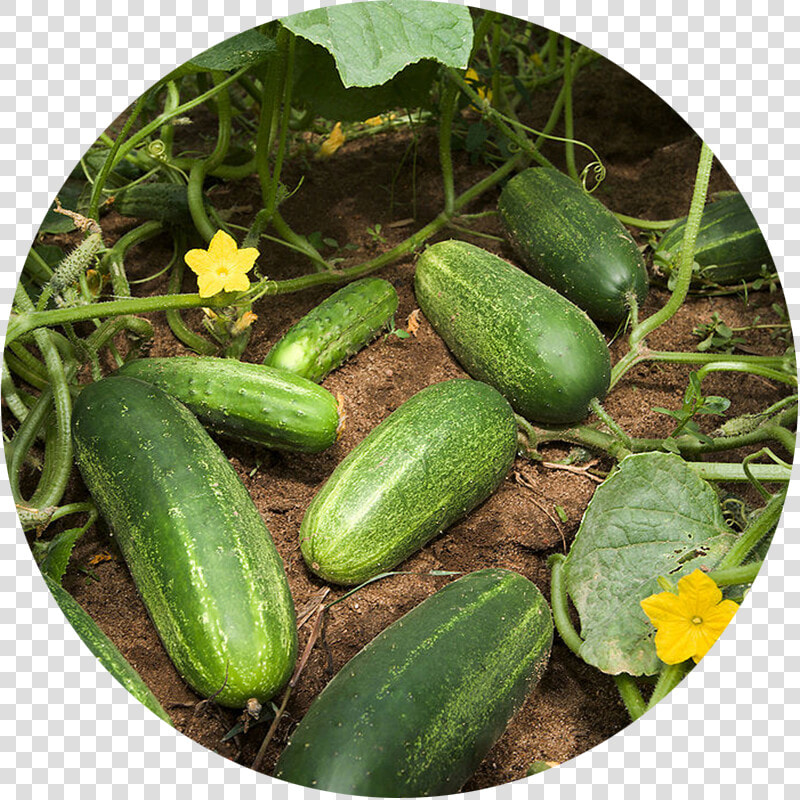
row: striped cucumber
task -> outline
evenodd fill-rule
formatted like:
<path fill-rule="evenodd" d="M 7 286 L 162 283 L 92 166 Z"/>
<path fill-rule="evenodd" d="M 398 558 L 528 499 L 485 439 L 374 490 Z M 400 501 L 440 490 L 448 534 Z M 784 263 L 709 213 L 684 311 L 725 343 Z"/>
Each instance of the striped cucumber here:
<path fill-rule="evenodd" d="M 700 228 L 696 242 L 694 260 L 699 268 L 693 276 L 693 284 L 733 284 L 757 278 L 762 274 L 762 268 L 766 268 L 767 272 L 775 272 L 775 266 L 757 222 L 743 196 L 737 192 L 725 193 L 714 195 L 714 201 L 706 206 L 701 217 Z M 683 218 L 669 229 L 661 239 L 654 253 L 654 263 L 669 276 L 680 254 L 687 218 Z"/>
<path fill-rule="evenodd" d="M 647 295 L 648 281 L 644 261 L 635 242 L 625 228 L 605 206 L 567 176 L 555 169 L 538 167 L 525 170 L 508 182 L 500 196 L 498 209 L 508 237 L 526 268 L 538 279 L 555 289 L 585 311 L 596 321 L 617 324 L 624 321 L 628 313 L 626 296 L 630 294 L 641 304 Z"/>
<path fill-rule="evenodd" d="M 301 550 L 310 569 L 325 580 L 344 585 L 358 584 L 398 564 L 483 501 L 497 488 L 513 464 L 517 443 L 516 425 L 512 409 L 498 392 L 485 384 L 469 380 L 453 380 L 426 387 L 406 402 L 379 425 L 342 461 L 311 503 L 300 527 Z"/>
<path fill-rule="evenodd" d="M 548 604 L 534 584 L 517 573 L 499 569 L 486 569 L 470 574 L 447 585 L 381 633 L 342 668 L 314 702 L 278 760 L 274 777 L 312 788 L 346 794 L 391 797 L 435 796 L 457 792 L 469 779 L 546 670 L 554 629 Z"/>
<path fill-rule="evenodd" d="M 324 450 L 336 441 L 342 423 L 338 402 L 330 392 L 310 381 L 288 372 L 258 364 L 242 363 L 232 358 L 186 357 L 142 359 L 128 362 L 117 372 L 156 385 L 182 402 L 212 431 L 238 439 L 280 450 L 315 453 Z"/>
<path fill-rule="evenodd" d="M 112 530 L 137 587 L 169 655 L 182 677 L 197 693 L 227 706 L 242 707 L 251 696 L 266 702 L 288 680 L 295 662 L 297 643 L 294 610 L 281 560 L 254 503 L 225 456 L 190 412 L 182 404 L 155 386 L 124 376 L 113 376 L 86 386 L 77 399 L 72 418 L 76 460 L 87 487 Z"/>
<path fill-rule="evenodd" d="M 168 724 L 172 725 L 170 717 L 133 667 L 92 618 L 68 592 L 56 582 L 44 575 L 48 588 L 70 624 L 98 661 L 118 682 L 142 704 Z"/>
<path fill-rule="evenodd" d="M 398 306 L 398 298 L 395 289 L 387 280 L 369 277 L 351 283 L 337 291 L 313 309 L 290 329 L 271 349 L 263 363 L 293 372 L 317 383 L 375 338 L 380 331 L 390 325 Z"/>
<path fill-rule="evenodd" d="M 494 255 L 466 242 L 452 240 L 435 244 L 424 252 L 417 264 L 415 286 L 417 300 L 424 314 L 469 374 L 496 387 L 522 416 L 543 423 L 570 423 L 585 418 L 591 399 L 605 397 L 610 381 L 610 356 L 605 340 L 587 315 L 552 289 Z"/>

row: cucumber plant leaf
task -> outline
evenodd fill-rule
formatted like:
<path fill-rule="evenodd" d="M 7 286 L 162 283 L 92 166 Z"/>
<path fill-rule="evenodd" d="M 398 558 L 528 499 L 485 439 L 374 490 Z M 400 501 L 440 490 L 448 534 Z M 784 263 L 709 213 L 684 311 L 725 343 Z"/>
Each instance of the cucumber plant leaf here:
<path fill-rule="evenodd" d="M 226 39 L 193 58 L 188 62 L 196 71 L 207 70 L 233 71 L 249 65 L 253 65 L 263 61 L 277 48 L 275 42 L 255 29 L 250 29 Z"/>
<path fill-rule="evenodd" d="M 295 78 L 293 95 L 295 102 L 313 110 L 316 115 L 345 122 L 360 121 L 394 108 L 413 108 L 424 107 L 430 102 L 430 87 L 439 66 L 431 61 L 423 61 L 409 66 L 382 85 L 363 88 L 345 88 L 332 56 L 322 47 L 299 38 L 296 43 L 295 64 Z"/>
<path fill-rule="evenodd" d="M 641 600 L 662 590 L 656 579 L 662 575 L 675 582 L 697 568 L 714 568 L 736 538 L 725 522 L 716 492 L 686 461 L 671 453 L 647 453 L 628 456 L 620 464 L 620 468 L 595 491 L 564 566 L 567 590 L 579 612 L 583 642 L 580 653 L 586 662 L 609 674 L 653 675 L 662 667 L 654 646 L 655 631 L 640 606 Z"/>
<path fill-rule="evenodd" d="M 333 56 L 344 87 L 372 87 L 384 84 L 408 66 L 424 60 L 431 60 L 455 68 L 466 68 L 473 40 L 473 27 L 469 9 L 463 6 L 419 0 L 375 0 L 371 2 L 354 3 L 313 10 L 279 19 L 281 23 L 295 34 L 325 48 Z"/>

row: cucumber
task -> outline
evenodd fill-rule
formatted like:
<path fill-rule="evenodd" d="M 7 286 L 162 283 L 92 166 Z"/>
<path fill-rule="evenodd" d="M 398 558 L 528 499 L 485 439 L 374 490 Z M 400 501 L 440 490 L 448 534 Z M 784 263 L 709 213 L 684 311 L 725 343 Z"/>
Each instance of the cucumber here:
<path fill-rule="evenodd" d="M 122 191 L 115 197 L 114 207 L 120 215 L 142 219 L 154 220 L 179 226 L 185 226 L 193 223 L 188 200 L 188 190 L 185 184 L 161 182 L 136 184 Z"/>
<path fill-rule="evenodd" d="M 413 396 L 379 425 L 341 462 L 311 503 L 300 527 L 300 546 L 310 570 L 330 582 L 347 585 L 358 584 L 398 564 L 483 501 L 499 486 L 515 459 L 517 437 L 513 410 L 497 391 L 483 383 L 460 379 L 431 385 Z"/>
<path fill-rule="evenodd" d="M 106 670 L 129 692 L 141 703 L 164 721 L 172 725 L 170 717 L 137 672 L 92 618 L 70 594 L 56 582 L 44 575 L 48 588 L 70 624 L 92 653 Z"/>
<path fill-rule="evenodd" d="M 632 292 L 640 306 L 647 296 L 648 282 L 646 268 L 638 247 L 626 229 L 603 204 L 558 170 L 540 167 L 527 169 L 513 178 L 503 189 L 498 204 L 499 213 L 509 239 L 527 270 L 540 280 L 555 289 L 588 313 L 594 321 L 619 324 L 627 318 L 626 296 Z"/>
<path fill-rule="evenodd" d="M 264 364 L 293 372 L 315 382 L 320 382 L 332 371 L 374 339 L 380 331 L 390 325 L 398 306 L 398 298 L 394 287 L 386 280 L 371 277 L 355 281 L 337 291 L 313 309 L 292 327 L 271 349 L 264 360 Z"/>
<path fill-rule="evenodd" d="M 726 285 L 754 279 L 760 276 L 764 267 L 767 272 L 775 273 L 775 266 L 755 218 L 742 195 L 736 192 L 716 194 L 713 202 L 707 205 L 703 212 L 695 248 L 694 260 L 699 267 L 693 276 L 693 285 L 713 284 Z M 679 257 L 687 220 L 685 216 L 667 231 L 658 244 L 654 254 L 654 262 L 669 276 Z"/>
<path fill-rule="evenodd" d="M 486 569 L 470 574 L 447 585 L 381 633 L 342 668 L 314 702 L 277 761 L 275 777 L 312 788 L 346 794 L 386 797 L 409 797 L 443 795 L 458 791 L 474 772 L 545 671 L 551 647 L 554 627 L 548 605 L 536 586 L 517 573 L 499 569 Z"/>
<path fill-rule="evenodd" d="M 452 240 L 435 244 L 424 252 L 417 264 L 415 286 L 417 301 L 426 317 L 468 373 L 474 378 L 495 386 L 521 416 L 543 423 L 571 423 L 585 418 L 591 398 L 603 399 L 608 389 L 610 380 L 610 356 L 605 340 L 587 315 L 552 289 L 491 253 L 464 242 Z"/>
<path fill-rule="evenodd" d="M 243 363 L 233 359 L 189 356 L 185 357 L 142 359 L 131 361 L 121 367 L 118 373 L 154 384 L 182 402 L 209 428 L 217 433 L 271 448 L 290 451 L 315 453 L 324 450 L 336 441 L 341 425 L 337 400 L 330 392 L 312 382 L 291 373 L 258 364 Z"/>
<path fill-rule="evenodd" d="M 128 567 L 167 652 L 182 677 L 199 694 L 229 707 L 242 707 L 252 696 L 265 703 L 288 680 L 295 662 L 297 643 L 294 609 L 282 563 L 256 507 L 225 456 L 196 419 L 182 404 L 155 386 L 124 376 L 113 376 L 84 387 L 75 404 L 72 427 L 77 465 L 93 498 L 112 529 Z"/>

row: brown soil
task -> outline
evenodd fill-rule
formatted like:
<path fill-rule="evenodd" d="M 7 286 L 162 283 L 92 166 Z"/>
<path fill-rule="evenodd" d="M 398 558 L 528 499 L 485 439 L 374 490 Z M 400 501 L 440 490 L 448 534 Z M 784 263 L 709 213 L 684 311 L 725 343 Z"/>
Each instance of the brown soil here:
<path fill-rule="evenodd" d="M 349 420 L 342 440 L 319 456 L 285 455 L 220 441 L 267 523 L 285 563 L 295 604 L 301 608 L 325 586 L 305 568 L 296 537 L 306 507 L 335 466 L 373 427 L 416 392 L 429 384 L 465 374 L 424 318 L 415 338 L 380 338 L 326 379 L 323 386 L 344 396 Z M 598 195 L 609 207 L 632 215 L 662 219 L 687 213 L 700 143 L 679 117 L 639 83 L 611 65 L 602 63 L 582 74 L 576 89 L 576 136 L 590 141 L 605 159 L 609 174 Z M 424 129 L 417 154 L 417 223 L 401 222 L 412 216 L 410 170 L 404 170 L 395 188 L 396 206 L 390 210 L 388 188 L 409 141 L 406 133 L 381 134 L 348 142 L 333 159 L 312 164 L 299 191 L 284 207 L 292 226 L 359 246 L 359 251 L 341 253 L 353 264 L 398 242 L 441 210 L 442 201 L 435 130 Z M 549 468 L 520 458 L 496 495 L 401 566 L 414 573 L 442 570 L 471 571 L 493 565 L 520 571 L 549 596 L 548 556 L 570 544 L 596 485 L 588 476 Z M 201 744 L 246 766 L 251 763 L 265 730 L 264 726 L 223 745 L 220 738 L 237 721 L 238 713 L 209 706 L 195 713 L 198 697 L 184 685 L 168 659 L 106 528 L 99 526 L 80 541 L 64 583 L 131 661 L 173 717 L 176 728 Z M 520 778 L 534 759 L 564 762 L 615 734 L 629 722 L 610 678 L 581 663 L 557 640 L 546 675 L 465 789 L 474 790 Z M 267 756 L 268 772 L 293 727 L 334 673 L 381 630 L 452 579 L 416 574 L 389 578 L 369 586 L 331 610 Z M 670 419 L 652 410 L 656 406 L 679 408 L 689 369 L 663 365 L 637 367 L 607 399 L 606 409 L 634 436 L 667 435 Z M 691 330 L 718 310 L 730 325 L 744 325 L 759 313 L 764 321 L 779 321 L 769 306 L 781 297 L 760 292 L 749 297 L 693 298 L 651 340 L 659 348 L 692 350 L 697 342 Z M 331 292 L 330 288 L 262 300 L 245 360 L 259 363 L 286 328 Z M 731 415 L 762 408 L 780 395 L 773 385 L 759 378 L 725 375 L 708 380 L 707 391 L 732 398 Z M 235 206 L 234 221 L 246 224 L 259 202 L 258 183 L 252 180 L 213 189 L 212 195 L 220 208 Z M 399 326 L 417 306 L 413 293 L 414 257 L 409 257 L 380 273 L 399 291 Z M 133 252 L 127 262 L 131 278 L 152 274 L 169 258 L 170 244 L 164 239 Z M 276 279 L 302 274 L 308 267 L 285 249 L 265 249 L 259 268 Z M 159 316 L 153 316 L 157 332 L 151 355 L 185 354 Z M 466 188 L 490 170 L 458 153 L 456 187 Z M 103 222 L 109 242 L 135 224 L 112 213 Z M 749 333 L 748 344 L 757 352 L 777 352 L 768 336 Z M 650 314 L 664 303 L 666 294 L 655 287 L 642 313 Z M 716 166 L 711 191 L 733 187 L 729 177 Z M 509 248 L 477 238 L 473 241 L 514 261 Z M 78 570 L 106 550 L 112 557 L 91 567 L 94 580 Z M 495 208 L 497 192 L 482 197 L 469 211 Z M 378 222 L 388 243 L 376 244 L 364 230 Z M 293 186 L 302 174 L 297 160 L 287 167 L 286 183 Z M 541 124 L 551 104 L 544 98 L 529 121 Z M 164 279 L 146 285 L 151 293 L 167 291 Z M 562 146 L 550 144 L 545 152 L 558 163 Z M 556 526 L 555 505 L 564 508 L 568 521 Z M 497 222 L 481 221 L 481 230 L 498 234 Z M 621 338 L 611 346 L 615 359 L 626 349 Z M 200 329 L 198 313 L 184 315 L 191 326 Z M 84 491 L 77 480 L 70 493 L 77 498 Z M 300 631 L 301 647 L 310 632 L 308 624 Z M 552 449 L 550 461 L 564 456 L 564 450 Z M 187 278 L 185 291 L 194 291 L 193 281 Z M 344 592 L 333 588 L 331 599 Z"/>

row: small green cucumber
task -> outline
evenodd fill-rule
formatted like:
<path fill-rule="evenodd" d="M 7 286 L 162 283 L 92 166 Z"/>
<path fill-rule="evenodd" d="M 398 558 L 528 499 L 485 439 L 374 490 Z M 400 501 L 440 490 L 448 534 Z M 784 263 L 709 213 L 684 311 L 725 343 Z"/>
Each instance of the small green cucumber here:
<path fill-rule="evenodd" d="M 775 273 L 775 266 L 766 243 L 755 218 L 742 195 L 735 193 L 718 193 L 703 211 L 695 247 L 694 261 L 700 267 L 693 276 L 693 285 L 711 284 L 733 284 L 758 278 L 765 267 L 768 273 Z M 661 239 L 654 253 L 654 263 L 669 276 L 679 256 L 687 220 L 685 216 L 669 229 Z"/>
<path fill-rule="evenodd" d="M 189 206 L 187 185 L 163 182 L 161 183 L 146 183 L 136 184 L 122 191 L 115 197 L 114 207 L 119 214 L 140 219 L 155 220 L 179 226 L 185 226 L 193 223 Z"/>
<path fill-rule="evenodd" d="M 183 357 L 142 359 L 131 361 L 121 367 L 117 374 L 139 379 L 157 386 L 181 401 L 212 431 L 237 439 L 276 449 L 298 452 L 320 452 L 335 442 L 341 427 L 339 404 L 334 396 L 322 387 L 295 374 L 258 364 L 243 363 L 233 359 L 189 356 Z"/>
<path fill-rule="evenodd" d="M 474 378 L 495 386 L 521 416 L 543 423 L 571 423 L 583 419 L 593 398 L 603 399 L 608 389 L 610 380 L 610 354 L 603 336 L 585 313 L 552 289 L 493 254 L 465 242 L 452 240 L 434 244 L 423 253 L 417 264 L 415 286 L 417 301 L 426 317 L 468 373 Z"/>
<path fill-rule="evenodd" d="M 275 778 L 325 791 L 380 797 L 411 797 L 444 795 L 457 792 L 473 774 L 543 674 L 549 658 L 554 625 L 547 602 L 534 584 L 514 571 L 487 569 L 471 573 L 445 586 L 381 633 L 341 669 L 310 707 L 276 764 Z"/>
<path fill-rule="evenodd" d="M 344 585 L 358 584 L 397 565 L 487 498 L 499 486 L 514 461 L 517 444 L 516 424 L 511 407 L 494 388 L 476 381 L 457 379 L 429 386 L 409 399 L 378 426 L 341 462 L 309 506 L 300 529 L 300 548 L 310 569 L 325 580 Z"/>
<path fill-rule="evenodd" d="M 271 349 L 264 360 L 264 364 L 293 372 L 317 383 L 375 338 L 381 330 L 390 325 L 398 306 L 398 298 L 395 289 L 388 281 L 378 278 L 368 277 L 349 284 L 337 291 L 313 309 L 290 329 Z"/>
<path fill-rule="evenodd" d="M 100 663 L 116 680 L 142 704 L 167 723 L 173 725 L 170 717 L 137 672 L 92 618 L 70 594 L 56 582 L 44 575 L 48 588 L 70 624 Z"/>
<path fill-rule="evenodd" d="M 137 588 L 170 657 L 182 677 L 199 694 L 229 707 L 242 707 L 251 697 L 265 703 L 287 682 L 295 663 L 297 643 L 295 613 L 282 563 L 258 510 L 224 454 L 185 406 L 155 386 L 130 377 L 112 376 L 84 387 L 75 403 L 72 426 L 76 461 L 86 486 L 113 532 Z"/>
<path fill-rule="evenodd" d="M 632 294 L 640 305 L 648 294 L 648 278 L 642 255 L 628 231 L 604 205 L 567 176 L 555 169 L 538 167 L 525 170 L 508 182 L 500 196 L 498 210 L 509 239 L 527 270 L 541 281 L 555 289 L 588 313 L 592 320 L 619 324 L 627 318 L 626 296 Z"/>

